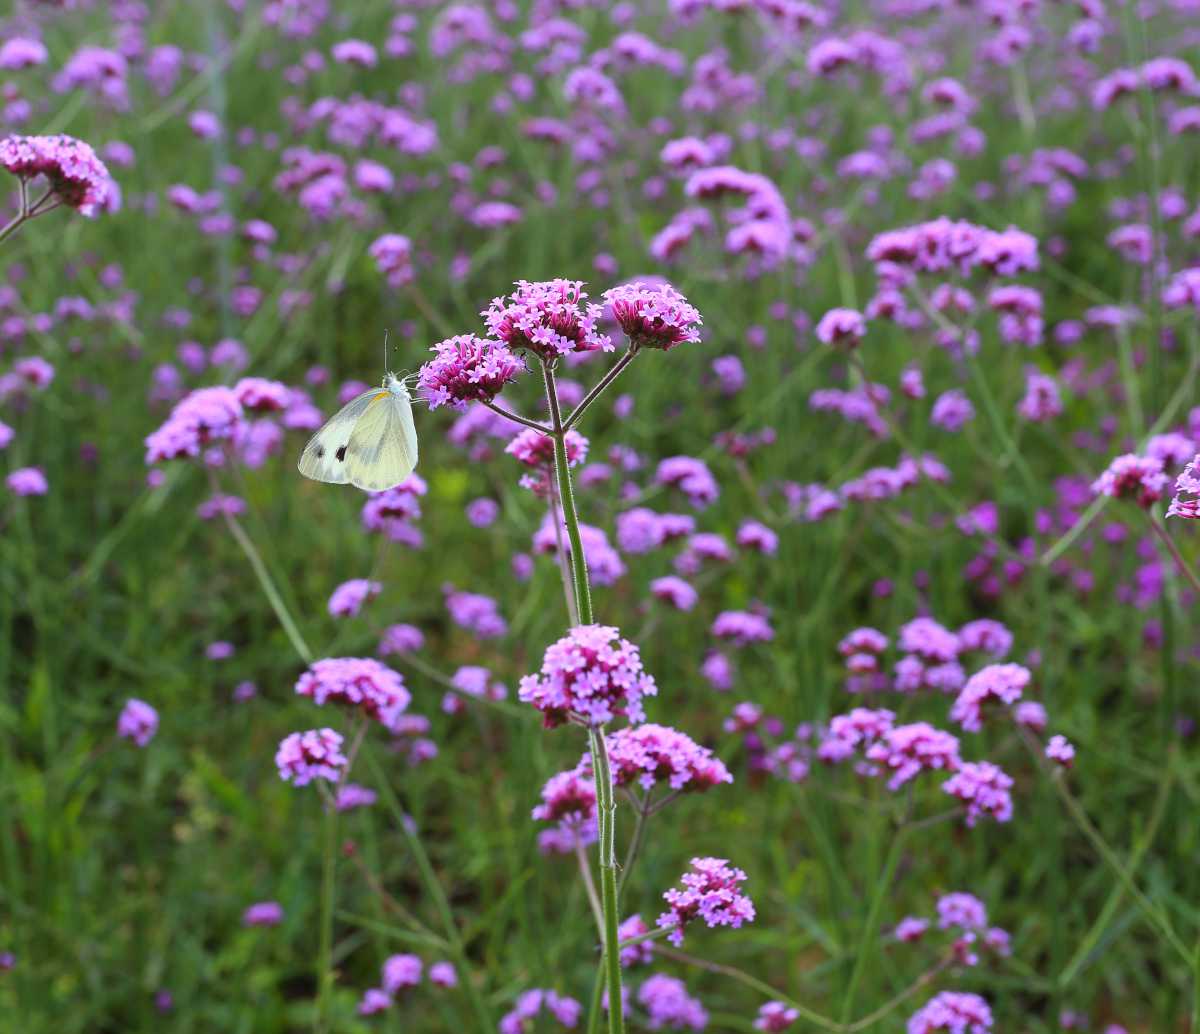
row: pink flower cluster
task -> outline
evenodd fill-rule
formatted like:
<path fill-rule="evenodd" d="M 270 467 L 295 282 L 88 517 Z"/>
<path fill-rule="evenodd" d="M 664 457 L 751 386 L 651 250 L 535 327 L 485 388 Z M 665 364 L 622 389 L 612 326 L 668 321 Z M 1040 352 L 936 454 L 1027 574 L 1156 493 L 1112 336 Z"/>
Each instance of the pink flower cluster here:
<path fill-rule="evenodd" d="M 932 221 L 880 234 L 871 241 L 867 249 L 867 257 L 878 266 L 882 263 L 909 268 L 916 272 L 940 274 L 955 271 L 965 276 L 978 267 L 998 275 L 1009 277 L 1038 270 L 1038 240 L 1014 227 L 998 232 L 960 220 L 955 221 L 942 217 Z"/>
<path fill-rule="evenodd" d="M 401 675 L 373 658 L 327 658 L 315 662 L 300 677 L 294 690 L 300 695 L 308 697 L 320 706 L 330 702 L 359 709 L 391 731 L 396 729 L 411 699 Z"/>
<path fill-rule="evenodd" d="M 522 993 L 518 998 L 514 1008 L 502 1017 L 498 1024 L 499 1034 L 524 1034 L 529 1028 L 528 1023 L 545 1010 L 561 1027 L 570 1029 L 575 1027 L 582 1012 L 582 1006 L 577 1000 L 550 990 L 532 989 Z"/>
<path fill-rule="evenodd" d="M 906 1034 L 990 1034 L 993 1023 L 993 1015 L 986 1001 L 975 993 L 947 991 L 938 994 L 908 1020 Z"/>
<path fill-rule="evenodd" d="M 146 702 L 136 698 L 129 698 L 118 717 L 117 732 L 119 737 L 130 739 L 139 747 L 145 747 L 153 737 L 158 729 L 159 719 L 157 711 Z"/>
<path fill-rule="evenodd" d="M 1167 516 L 1175 516 L 1187 519 L 1200 519 L 1200 454 L 1188 462 L 1176 480 L 1174 497 L 1168 507 Z M 1183 498 L 1189 495 L 1193 498 Z"/>
<path fill-rule="evenodd" d="M 594 726 L 601 726 L 623 714 L 633 723 L 643 720 L 642 697 L 657 694 L 654 678 L 644 671 L 637 646 L 619 636 L 618 628 L 593 624 L 577 626 L 546 650 L 540 674 L 522 677 L 519 688 L 519 698 L 542 712 L 548 729 L 572 719 Z"/>
<path fill-rule="evenodd" d="M 445 404 L 464 411 L 470 401 L 492 401 L 503 388 L 525 370 L 524 364 L 506 345 L 470 334 L 451 337 L 435 344 L 431 349 L 437 355 L 419 369 L 419 386 L 426 393 L 431 410 Z"/>
<path fill-rule="evenodd" d="M 1012 800 L 1009 792 L 1014 781 L 996 765 L 989 762 L 966 762 L 942 787 L 943 791 L 961 800 L 966 806 L 966 824 L 973 827 L 981 816 L 987 815 L 999 822 L 1006 822 L 1011 819 L 1013 811 Z"/>
<path fill-rule="evenodd" d="M 489 333 L 512 349 L 525 349 L 548 361 L 570 353 L 613 349 L 613 344 L 596 326 L 603 313 L 599 305 L 585 302 L 587 295 L 581 281 L 556 280 L 541 282 L 518 281 L 512 296 L 496 298 L 483 314 Z"/>
<path fill-rule="evenodd" d="M 747 879 L 745 872 L 729 865 L 725 859 L 705 857 L 691 859 L 691 870 L 680 877 L 681 888 L 671 888 L 662 895 L 670 907 L 658 917 L 657 926 L 671 930 L 668 939 L 677 946 L 682 945 L 684 929 L 694 919 L 701 918 L 710 929 L 722 926 L 737 928 L 755 918 L 755 909 L 751 899 L 741 892 L 739 885 Z"/>
<path fill-rule="evenodd" d="M 1009 663 L 986 666 L 968 680 L 952 706 L 950 713 L 951 719 L 959 723 L 965 731 L 978 732 L 982 727 L 983 707 L 990 698 L 1009 706 L 1016 704 L 1032 677 L 1028 669 L 1018 664 Z"/>
<path fill-rule="evenodd" d="M 634 348 L 649 347 L 666 351 L 682 343 L 700 343 L 699 327 L 703 323 L 700 313 L 670 284 L 651 284 L 635 282 L 607 290 L 602 297 L 612 316 Z"/>
<path fill-rule="evenodd" d="M 288 735 L 280 744 L 275 759 L 281 779 L 292 782 L 297 786 L 303 786 L 317 778 L 336 783 L 346 770 L 350 760 L 341 752 L 343 737 L 332 729 L 323 728 Z"/>
<path fill-rule="evenodd" d="M 734 779 L 725 765 L 710 749 L 701 746 L 685 734 L 672 728 L 653 724 L 619 729 L 609 740 L 609 751 L 613 782 L 618 786 L 639 785 L 648 791 L 664 781 L 671 790 L 703 791 Z"/>
<path fill-rule="evenodd" d="M 548 780 L 541 792 L 542 802 L 532 810 L 534 820 L 557 823 L 556 828 L 541 832 L 538 839 L 539 849 L 544 853 L 569 853 L 577 846 L 594 842 L 597 836 L 595 785 L 589 764 L 582 763 L 574 768 L 556 774 Z"/>
<path fill-rule="evenodd" d="M 109 201 L 113 187 L 108 169 L 87 143 L 65 135 L 43 136 L 13 136 L 0 140 L 0 167 L 24 180 L 41 176 L 46 179 L 55 198 L 62 204 L 75 209 L 85 216 L 92 216 Z"/>
<path fill-rule="evenodd" d="M 892 774 L 887 784 L 889 789 L 894 791 L 917 776 L 922 770 L 957 770 L 961 763 L 957 738 L 925 722 L 918 722 L 889 728 L 877 741 L 866 749 L 866 759 L 880 763 Z"/>
<path fill-rule="evenodd" d="M 1116 457 L 1109 466 L 1092 485 L 1092 491 L 1096 494 L 1118 499 L 1131 499 L 1144 508 L 1149 508 L 1161 498 L 1169 482 L 1162 461 L 1158 458 L 1130 453 Z"/>

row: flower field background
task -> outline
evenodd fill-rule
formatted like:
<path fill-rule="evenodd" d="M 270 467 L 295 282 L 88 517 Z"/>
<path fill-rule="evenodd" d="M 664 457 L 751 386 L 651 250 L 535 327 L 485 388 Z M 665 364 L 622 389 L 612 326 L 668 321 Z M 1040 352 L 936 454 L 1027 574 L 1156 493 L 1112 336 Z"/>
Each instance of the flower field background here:
<path fill-rule="evenodd" d="M 730 1031 L 1170 1034 L 1200 1030 L 1200 761 L 1196 752 L 1200 369 L 1200 10 L 1195 1 L 690 0 L 51 2 L 19 1 L 1 20 L 0 244 L 0 1032 Z M 310 434 L 387 370 L 407 378 L 421 450 L 416 471 L 382 493 L 304 479 L 296 464 Z M 351 441 L 348 466 L 379 461 Z"/>

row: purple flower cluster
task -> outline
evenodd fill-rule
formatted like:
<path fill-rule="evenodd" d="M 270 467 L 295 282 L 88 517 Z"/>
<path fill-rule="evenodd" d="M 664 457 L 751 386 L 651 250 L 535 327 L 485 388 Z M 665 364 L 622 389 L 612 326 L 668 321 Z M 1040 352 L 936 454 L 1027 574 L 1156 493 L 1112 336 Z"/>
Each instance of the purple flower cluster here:
<path fill-rule="evenodd" d="M 891 774 L 887 785 L 890 790 L 897 790 L 925 770 L 958 770 L 961 764 L 958 740 L 952 735 L 936 728 L 925 721 L 888 728 L 879 739 L 867 748 L 865 757 L 883 765 Z"/>
<path fill-rule="evenodd" d="M 24 180 L 44 176 L 53 195 L 59 203 L 77 210 L 85 216 L 92 216 L 109 202 L 113 190 L 111 177 L 107 168 L 88 144 L 69 136 L 13 136 L 0 139 L 0 167 Z"/>
<path fill-rule="evenodd" d="M 390 730 L 396 729 L 411 699 L 401 675 L 373 658 L 327 658 L 315 662 L 300 677 L 294 690 L 300 695 L 308 697 L 319 705 L 334 703 L 358 709 Z"/>
<path fill-rule="evenodd" d="M 447 338 L 431 347 L 436 357 L 420 367 L 419 386 L 426 393 L 431 410 L 446 404 L 465 412 L 470 401 L 492 401 L 508 383 L 526 370 L 524 364 L 505 344 L 469 334 Z"/>
<path fill-rule="evenodd" d="M 525 349 L 545 360 L 552 360 L 567 354 L 600 350 L 610 351 L 614 347 L 609 339 L 596 328 L 603 312 L 598 304 L 587 303 L 582 282 L 558 279 L 545 282 L 518 281 L 512 296 L 496 298 L 483 314 L 489 333 L 512 349 Z"/>
<path fill-rule="evenodd" d="M 547 729 L 573 719 L 592 726 L 602 726 L 622 714 L 631 722 L 643 721 L 642 698 L 658 693 L 654 679 L 644 671 L 637 646 L 619 636 L 618 628 L 599 625 L 585 625 L 576 627 L 546 650 L 539 675 L 528 675 L 521 679 L 518 698 L 541 711 Z"/>
<path fill-rule="evenodd" d="M 529 1024 L 543 1011 L 548 1014 L 561 1026 L 568 1029 L 575 1027 L 582 1012 L 582 1006 L 577 1000 L 550 990 L 532 989 L 522 993 L 518 998 L 514 1008 L 502 1017 L 498 1027 L 500 1034 L 525 1034 L 530 1029 Z"/>
<path fill-rule="evenodd" d="M 638 991 L 637 1000 L 647 1013 L 646 1027 L 653 1031 L 663 1029 L 703 1031 L 707 1026 L 709 1017 L 699 1000 L 689 995 L 682 980 L 663 974 L 655 974 L 644 981 Z"/>
<path fill-rule="evenodd" d="M 117 733 L 119 737 L 130 739 L 139 747 L 146 747 L 157 731 L 159 722 L 158 713 L 151 705 L 137 698 L 130 698 L 124 706 L 118 718 Z"/>
<path fill-rule="evenodd" d="M 1132 499 L 1140 506 L 1147 509 L 1162 498 L 1169 481 L 1161 460 L 1151 456 L 1142 456 L 1131 453 L 1116 457 L 1109 466 L 1092 485 L 1092 491 L 1096 494 L 1118 499 Z"/>
<path fill-rule="evenodd" d="M 943 791 L 961 800 L 966 806 L 966 824 L 973 827 L 979 818 L 986 815 L 1002 823 L 1010 820 L 1013 812 L 1012 798 L 1009 792 L 1014 781 L 996 765 L 989 762 L 965 762 L 958 770 L 942 787 Z"/>
<path fill-rule="evenodd" d="M 1009 277 L 1038 270 L 1038 240 L 1014 227 L 998 232 L 963 221 L 954 221 L 943 217 L 932 221 L 901 229 L 888 231 L 875 237 L 867 248 L 867 257 L 879 267 L 881 263 L 908 268 L 919 273 L 942 274 L 955 271 L 965 276 L 979 267 L 997 275 Z"/>
<path fill-rule="evenodd" d="M 353 579 L 340 585 L 335 589 L 328 602 L 328 612 L 335 617 L 346 617 L 358 615 L 367 600 L 376 596 L 382 591 L 382 583 L 367 579 Z"/>
<path fill-rule="evenodd" d="M 668 727 L 648 723 L 618 730 L 609 740 L 609 751 L 613 782 L 618 786 L 639 785 L 647 791 L 664 782 L 672 790 L 702 791 L 734 780 L 724 763 L 709 749 L 701 746 L 684 733 Z"/>
<path fill-rule="evenodd" d="M 486 595 L 467 592 L 448 585 L 443 587 L 446 607 L 454 624 L 482 639 L 502 638 L 508 631 L 507 623 L 500 612 L 497 601 Z"/>
<path fill-rule="evenodd" d="M 224 387 L 212 387 L 197 390 L 189 394 L 173 408 L 167 420 L 145 439 L 146 451 L 146 462 L 150 464 L 177 458 L 197 458 L 207 446 L 216 443 L 236 444 L 244 428 L 244 411 L 235 391 Z"/>
<path fill-rule="evenodd" d="M 681 888 L 670 888 L 663 896 L 670 908 L 658 917 L 657 926 L 671 930 L 668 939 L 677 946 L 682 944 L 685 927 L 696 918 L 701 918 L 710 929 L 722 926 L 737 928 L 755 918 L 755 909 L 751 899 L 740 891 L 739 884 L 747 879 L 745 872 L 729 865 L 725 859 L 707 857 L 691 859 L 691 870 L 680 877 Z"/>
<path fill-rule="evenodd" d="M 314 779 L 321 779 L 335 783 L 341 779 L 349 764 L 349 760 L 341 751 L 343 737 L 332 729 L 324 728 L 289 734 L 280 744 L 275 759 L 281 779 L 292 782 L 298 787 L 306 785 Z"/>
<path fill-rule="evenodd" d="M 993 1022 L 993 1015 L 986 1001 L 975 993 L 947 991 L 938 994 L 908 1019 L 906 1034 L 990 1034 Z"/>
<path fill-rule="evenodd" d="M 700 343 L 701 314 L 671 285 L 634 282 L 607 290 L 602 297 L 612 317 L 635 348 L 649 347 L 666 351 L 682 343 Z"/>
<path fill-rule="evenodd" d="M 984 705 L 991 698 L 1007 706 L 1015 705 L 1033 677 L 1027 668 L 1017 664 L 1009 663 L 986 666 L 968 680 L 952 706 L 950 713 L 951 719 L 959 723 L 965 731 L 978 732 L 982 727 Z"/>

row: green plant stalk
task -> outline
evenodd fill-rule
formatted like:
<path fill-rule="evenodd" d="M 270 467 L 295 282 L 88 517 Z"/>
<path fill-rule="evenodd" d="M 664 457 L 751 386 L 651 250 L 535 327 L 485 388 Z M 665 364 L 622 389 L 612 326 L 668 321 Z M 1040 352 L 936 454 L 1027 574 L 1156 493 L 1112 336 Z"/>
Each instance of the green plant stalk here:
<path fill-rule="evenodd" d="M 876 881 L 872 898 L 847 990 L 842 1004 L 841 1021 L 843 1025 L 848 1023 L 853 1011 L 856 993 L 865 971 L 867 962 L 874 954 L 883 902 L 889 890 L 900 856 L 907 829 L 903 826 L 895 834 L 881 874 Z"/>
<path fill-rule="evenodd" d="M 335 892 L 337 828 L 337 811 L 331 795 L 326 795 L 323 823 L 318 969 L 318 1003 L 315 1030 L 322 1033 L 331 1029 L 330 1018 L 334 979 L 333 946 L 333 919 Z"/>
<path fill-rule="evenodd" d="M 416 864 L 418 873 L 426 893 L 433 902 L 442 925 L 446 941 L 461 976 L 460 986 L 469 999 L 478 1019 L 480 1034 L 488 1034 L 496 1028 L 490 1012 L 472 978 L 462 938 L 454 919 L 448 899 L 419 837 L 409 825 L 385 772 L 368 745 L 364 744 L 361 753 L 371 771 L 384 802 L 406 842 Z"/>
<path fill-rule="evenodd" d="M 597 803 L 599 834 L 598 852 L 604 932 L 604 970 L 609 1002 L 608 1015 L 608 1034 L 623 1034 L 625 1028 L 621 992 L 621 971 L 618 947 L 618 913 L 615 850 L 615 805 L 607 746 L 602 728 L 589 728 L 588 733 Z M 576 606 L 581 624 L 592 624 L 594 620 L 587 568 L 574 498 L 565 443 L 565 430 L 551 363 L 543 362 L 542 367 L 551 421 L 559 496 L 569 541 Z"/>

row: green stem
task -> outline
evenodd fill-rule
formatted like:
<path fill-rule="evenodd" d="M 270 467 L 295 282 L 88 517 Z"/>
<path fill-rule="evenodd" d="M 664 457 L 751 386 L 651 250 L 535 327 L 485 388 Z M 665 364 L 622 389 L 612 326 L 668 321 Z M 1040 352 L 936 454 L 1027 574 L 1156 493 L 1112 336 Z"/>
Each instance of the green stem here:
<path fill-rule="evenodd" d="M 878 936 L 879 921 L 884 900 L 888 893 L 901 853 L 901 848 L 907 832 L 907 827 L 901 827 L 895 834 L 881 875 L 875 880 L 873 894 L 849 983 L 842 1005 L 841 1020 L 843 1025 L 848 1023 L 854 1007 L 855 997 L 868 963 L 874 954 L 875 943 Z"/>
<path fill-rule="evenodd" d="M 552 365 L 543 361 L 542 367 L 548 404 L 550 408 L 557 480 L 564 521 L 569 538 L 576 603 L 581 624 L 592 624 L 594 620 L 587 568 L 579 526 L 565 444 L 565 433 Z"/>
<path fill-rule="evenodd" d="M 322 867 L 318 965 L 318 1004 L 315 1031 L 324 1032 L 331 1029 L 330 1017 L 334 980 L 333 947 L 333 921 L 336 869 L 337 823 L 338 814 L 332 795 L 326 795 L 325 812 L 323 819 Z"/>
<path fill-rule="evenodd" d="M 495 1023 L 472 976 L 461 934 L 454 920 L 448 899 L 419 837 L 410 824 L 383 769 L 367 744 L 361 753 L 372 773 L 385 805 L 389 810 L 398 829 L 404 838 L 417 867 L 419 877 L 439 916 L 446 940 L 461 977 L 460 986 L 469 999 L 478 1021 L 481 1034 L 488 1034 L 495 1030 Z"/>
<path fill-rule="evenodd" d="M 507 419 L 518 424 L 537 430 L 544 434 L 551 434 L 551 429 L 537 421 L 522 416 L 512 412 L 492 402 L 481 400 L 482 404 L 486 407 Z"/>
<path fill-rule="evenodd" d="M 608 1034 L 624 1034 L 624 1024 L 618 937 L 619 916 L 618 911 L 615 854 L 615 809 L 612 780 L 606 741 L 602 728 L 589 728 L 588 732 L 596 794 L 599 835 L 598 849 L 604 936 L 603 940 L 605 981 L 608 992 Z M 559 496 L 570 545 L 575 601 L 581 624 L 592 624 L 594 620 L 587 568 L 574 498 L 565 444 L 565 431 L 551 363 L 543 362 L 542 366 L 548 405 L 550 410 Z"/>
<path fill-rule="evenodd" d="M 1179 572 L 1185 576 L 1194 591 L 1200 594 L 1200 579 L 1192 568 L 1185 560 L 1168 532 L 1159 519 L 1154 513 L 1147 511 L 1147 515 L 1154 533 L 1162 543 L 1174 561 Z"/>
<path fill-rule="evenodd" d="M 305 664 L 311 664 L 313 656 L 311 651 L 300 633 L 272 579 L 259 552 L 237 519 L 223 508 L 222 513 L 226 526 L 249 561 L 270 604 L 294 649 Z M 215 494 L 220 494 L 220 487 L 214 474 L 210 471 L 210 483 Z"/>
<path fill-rule="evenodd" d="M 827 1031 L 840 1031 L 848 1029 L 844 1026 L 812 1010 L 763 981 L 746 972 L 735 967 L 697 957 L 676 949 L 665 946 L 658 946 L 655 953 L 675 961 L 728 977 L 759 992 L 769 999 L 781 1001 L 797 1011 L 804 1020 Z"/>
<path fill-rule="evenodd" d="M 1067 786 L 1060 770 L 1048 773 L 1052 783 L 1075 823 L 1107 865 L 1114 873 L 1144 915 L 1176 952 L 1191 966 L 1194 954 L 1179 938 L 1166 915 L 1162 913 L 1138 886 L 1133 876 L 1087 815 L 1083 808 Z M 1022 738 L 1044 772 L 1047 765 L 1038 744 L 1026 733 Z"/>
<path fill-rule="evenodd" d="M 624 355 L 617 362 L 587 394 L 566 419 L 563 425 L 564 430 L 570 428 L 576 424 L 590 405 L 615 381 L 636 356 L 639 350 L 631 345 Z"/>
<path fill-rule="evenodd" d="M 615 856 L 615 807 L 609 759 L 603 729 L 589 728 L 589 744 L 592 754 L 599 826 L 599 861 L 604 934 L 604 960 L 609 1000 L 609 1034 L 622 1034 L 624 1027 L 621 993 L 621 970 L 618 943 L 618 928 L 619 924 Z"/>

